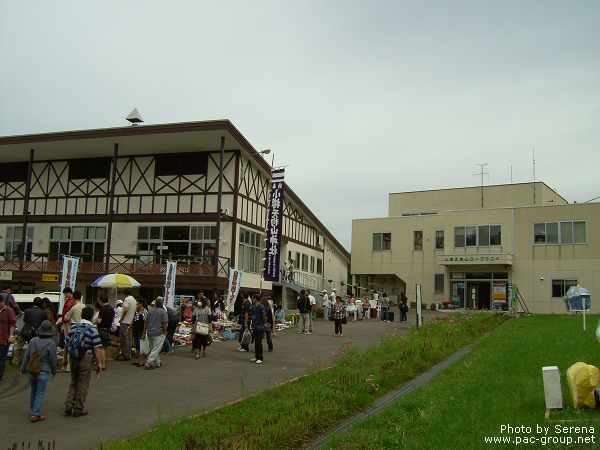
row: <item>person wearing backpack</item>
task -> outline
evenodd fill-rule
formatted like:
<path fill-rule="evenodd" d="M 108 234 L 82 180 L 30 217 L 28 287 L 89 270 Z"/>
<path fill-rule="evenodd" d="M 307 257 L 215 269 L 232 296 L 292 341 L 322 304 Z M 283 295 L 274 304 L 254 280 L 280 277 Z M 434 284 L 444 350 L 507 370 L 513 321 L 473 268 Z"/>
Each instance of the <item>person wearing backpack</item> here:
<path fill-rule="evenodd" d="M 65 403 L 65 409 L 64 414 L 68 416 L 79 417 L 87 415 L 88 411 L 84 409 L 84 404 L 87 396 L 90 380 L 92 373 L 92 351 L 98 362 L 97 369 L 98 374 L 102 371 L 105 358 L 101 340 L 96 328 L 91 322 L 94 312 L 94 308 L 88 306 L 83 308 L 81 312 L 81 321 L 71 326 L 67 338 L 65 349 L 69 353 L 71 381 Z"/>
<path fill-rule="evenodd" d="M 46 388 L 50 374 L 52 379 L 56 374 L 57 366 L 56 349 L 56 345 L 53 339 L 56 330 L 51 321 L 44 320 L 38 330 L 38 336 L 31 339 L 24 357 L 21 363 L 20 370 L 21 375 L 27 374 L 30 385 L 30 408 L 31 412 L 30 421 L 33 423 L 45 420 L 45 416 L 41 415 L 41 409 L 43 405 Z"/>

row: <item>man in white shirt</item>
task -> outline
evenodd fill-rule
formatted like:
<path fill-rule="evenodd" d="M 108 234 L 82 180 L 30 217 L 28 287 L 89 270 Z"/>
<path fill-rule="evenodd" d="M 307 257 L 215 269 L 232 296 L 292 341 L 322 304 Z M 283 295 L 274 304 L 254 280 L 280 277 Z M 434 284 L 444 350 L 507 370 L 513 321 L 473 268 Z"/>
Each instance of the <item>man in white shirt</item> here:
<path fill-rule="evenodd" d="M 120 361 L 128 361 L 131 359 L 132 339 L 132 325 L 136 310 L 136 301 L 131 294 L 131 290 L 125 289 L 123 292 L 124 299 L 123 304 L 123 309 L 120 321 L 120 331 L 119 342 L 121 351 L 121 355 L 116 359 Z"/>
<path fill-rule="evenodd" d="M 323 297 L 322 300 L 322 306 L 324 309 L 324 321 L 329 321 L 329 308 L 330 310 L 329 295 L 327 294 L 327 290 L 324 289 L 322 292 Z"/>

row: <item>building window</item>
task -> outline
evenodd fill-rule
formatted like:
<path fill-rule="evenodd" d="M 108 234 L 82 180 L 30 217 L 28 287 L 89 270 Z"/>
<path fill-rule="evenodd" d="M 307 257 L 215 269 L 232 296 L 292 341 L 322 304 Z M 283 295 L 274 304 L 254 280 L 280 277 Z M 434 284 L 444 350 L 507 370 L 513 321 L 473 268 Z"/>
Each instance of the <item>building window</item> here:
<path fill-rule="evenodd" d="M 315 273 L 315 257 L 311 256 L 310 259 L 310 271 L 311 273 Z"/>
<path fill-rule="evenodd" d="M 575 286 L 578 284 L 578 280 L 574 279 L 552 279 L 552 298 L 563 298 L 568 290 L 571 286 Z"/>
<path fill-rule="evenodd" d="M 434 277 L 434 293 L 437 294 L 443 294 L 444 292 L 444 274 L 435 274 Z"/>
<path fill-rule="evenodd" d="M 423 250 L 423 231 L 421 230 L 418 230 L 414 231 L 414 250 L 419 251 L 419 250 Z"/>
<path fill-rule="evenodd" d="M 106 231 L 106 226 L 74 226 L 72 227 L 51 227 L 50 235 L 49 254 L 49 260 L 56 261 L 60 260 L 60 255 L 69 255 L 80 256 L 83 262 L 104 262 Z"/>
<path fill-rule="evenodd" d="M 5 260 L 19 260 L 21 252 L 22 239 L 23 235 L 23 226 L 8 226 L 6 233 Z M 27 227 L 26 251 L 25 260 L 31 260 L 34 231 L 34 227 Z"/>
<path fill-rule="evenodd" d="M 192 261 L 207 265 L 212 265 L 216 240 L 216 227 L 207 225 L 189 226 L 138 226 L 138 234 L 137 251 L 138 255 L 142 255 L 139 260 L 146 263 L 174 258 L 179 259 L 185 257 L 185 262 Z"/>
<path fill-rule="evenodd" d="M 481 225 L 475 226 L 455 227 L 455 247 L 497 246 L 501 245 L 501 225 Z"/>
<path fill-rule="evenodd" d="M 436 230 L 435 233 L 435 249 L 444 249 L 444 230 Z"/>
<path fill-rule="evenodd" d="M 308 255 L 304 254 L 302 254 L 301 259 L 301 270 L 308 272 Z"/>
<path fill-rule="evenodd" d="M 317 274 L 323 274 L 323 261 L 321 258 L 317 258 L 316 271 Z"/>
<path fill-rule="evenodd" d="M 254 273 L 261 273 L 262 267 L 262 234 L 252 231 L 244 229 L 240 229 L 240 236 L 238 256 L 238 264 L 243 271 Z"/>
<path fill-rule="evenodd" d="M 385 233 L 373 233 L 373 251 L 391 251 L 391 233 L 387 232 Z"/>
<path fill-rule="evenodd" d="M 296 270 L 300 270 L 301 258 L 301 254 L 298 252 L 296 252 L 295 255 L 294 266 Z"/>
<path fill-rule="evenodd" d="M 563 222 L 534 223 L 534 245 L 583 244 L 587 243 L 586 221 L 565 221 Z"/>

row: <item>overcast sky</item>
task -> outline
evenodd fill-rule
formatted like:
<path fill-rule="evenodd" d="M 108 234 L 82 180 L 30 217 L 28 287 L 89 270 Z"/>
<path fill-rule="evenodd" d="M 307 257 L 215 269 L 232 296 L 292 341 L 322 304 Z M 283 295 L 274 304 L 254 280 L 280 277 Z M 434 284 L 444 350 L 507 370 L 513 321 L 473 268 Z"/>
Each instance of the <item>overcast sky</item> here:
<path fill-rule="evenodd" d="M 600 196 L 600 1 L 290 1 L 176 1 L 32 1 L 0 0 L 0 132 L 1 136 L 125 126 L 125 118 L 136 106 L 147 125 L 229 118 L 257 150 L 272 148 L 276 165 L 287 165 L 286 181 L 349 251 L 352 219 L 387 216 L 388 193 L 480 185 L 481 179 L 473 175 L 487 162 L 485 184 L 533 181 L 533 151 L 535 147 L 535 180 L 545 182 L 570 202 L 583 202 Z"/>

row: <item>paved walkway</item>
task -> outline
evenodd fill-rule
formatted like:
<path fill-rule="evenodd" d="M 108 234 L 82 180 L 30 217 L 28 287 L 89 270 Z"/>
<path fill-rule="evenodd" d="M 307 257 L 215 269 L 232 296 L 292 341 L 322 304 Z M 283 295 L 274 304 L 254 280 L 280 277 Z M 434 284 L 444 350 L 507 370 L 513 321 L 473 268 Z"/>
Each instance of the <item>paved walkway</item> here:
<path fill-rule="evenodd" d="M 339 350 L 343 342 L 353 341 L 363 351 L 377 344 L 381 335 L 388 333 L 402 333 L 407 331 L 409 324 L 396 322 L 382 323 L 375 319 L 351 322 L 344 327 L 344 339 L 335 337 L 333 322 L 324 322 L 320 319 L 315 321 L 313 335 L 298 335 L 296 327 L 280 331 L 274 341 L 274 352 L 265 354 L 264 364 L 257 365 L 248 361 L 254 354 L 237 352 L 238 341 L 216 342 L 208 348 L 208 357 L 195 360 L 188 347 L 176 348 L 174 354 L 162 356 L 163 368 L 148 371 L 133 366 L 128 362 L 108 361 L 108 369 L 99 380 L 91 380 L 86 406 L 90 413 L 83 418 L 63 417 L 64 403 L 70 378 L 68 374 L 58 374 L 49 382 L 42 411 L 46 418 L 44 422 L 30 424 L 29 419 L 29 384 L 26 378 L 8 373 L 0 384 L 0 421 L 3 425 L 0 435 L 0 450 L 11 448 L 15 442 L 20 450 L 22 441 L 36 449 L 38 440 L 55 443 L 55 450 L 78 450 L 94 448 L 102 440 L 116 440 L 144 430 L 161 418 L 166 421 L 216 407 L 306 373 L 310 369 L 327 366 L 333 359 L 332 352 Z M 424 311 L 425 316 L 446 314 L 445 312 Z M 414 310 L 410 310 L 408 320 L 415 322 Z"/>

